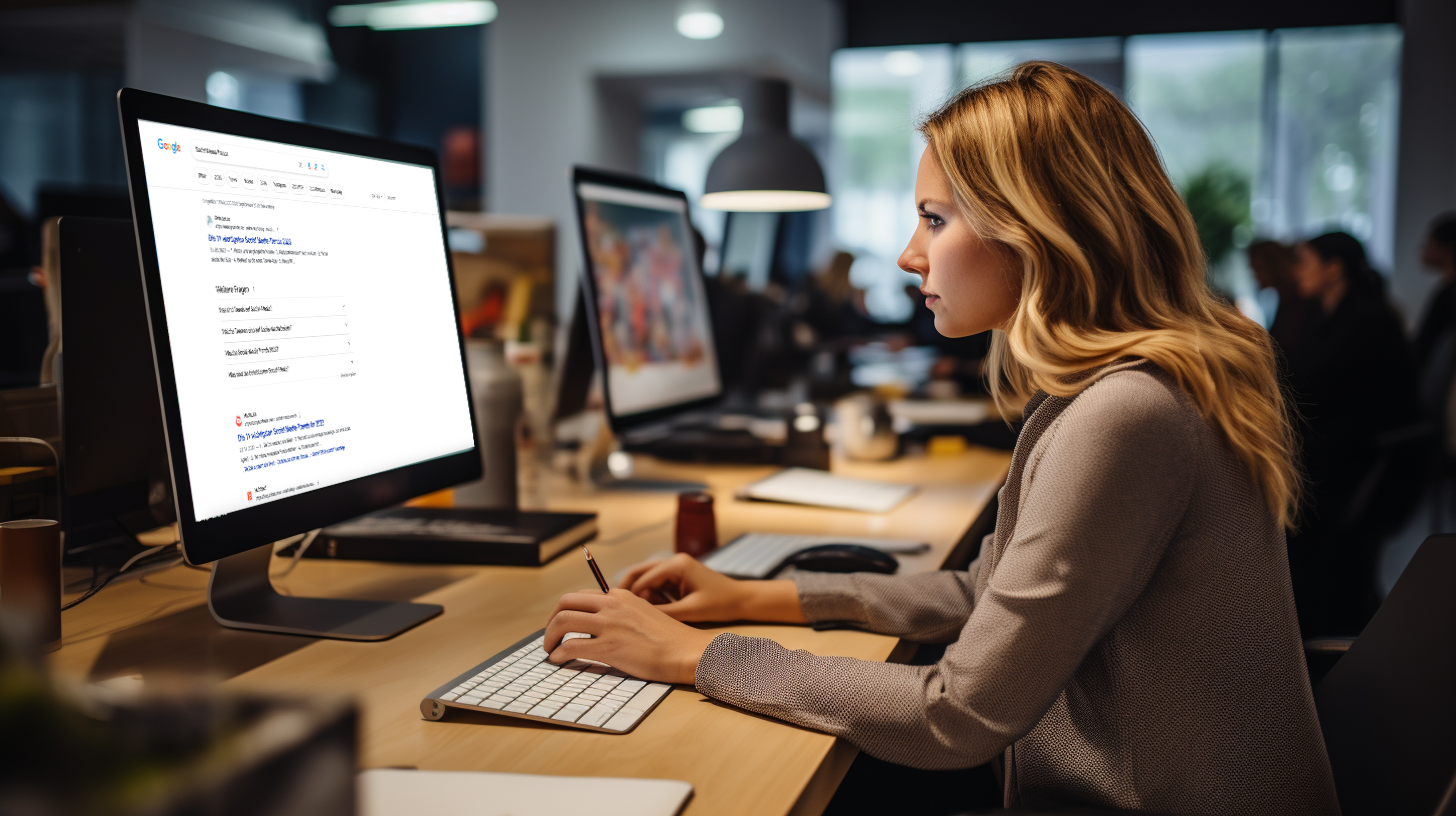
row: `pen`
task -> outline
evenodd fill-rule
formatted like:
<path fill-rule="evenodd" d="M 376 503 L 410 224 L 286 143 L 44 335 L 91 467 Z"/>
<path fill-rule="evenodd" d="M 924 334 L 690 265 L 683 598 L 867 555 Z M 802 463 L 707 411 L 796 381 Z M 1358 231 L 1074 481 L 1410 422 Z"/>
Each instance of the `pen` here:
<path fill-rule="evenodd" d="M 609 593 L 609 586 L 593 557 L 587 547 L 583 543 L 582 548 L 584 553 L 589 567 L 596 581 L 604 594 Z"/>

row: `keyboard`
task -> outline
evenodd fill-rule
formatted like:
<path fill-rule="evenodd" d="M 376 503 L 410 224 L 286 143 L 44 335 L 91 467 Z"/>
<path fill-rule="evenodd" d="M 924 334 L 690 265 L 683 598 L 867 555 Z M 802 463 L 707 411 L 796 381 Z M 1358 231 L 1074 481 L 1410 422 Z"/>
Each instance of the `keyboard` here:
<path fill-rule="evenodd" d="M 750 579 L 765 579 L 777 573 L 787 559 L 801 550 L 818 545 L 836 543 L 857 544 L 892 553 L 923 553 L 929 549 L 928 543 L 878 538 L 781 534 L 749 533 L 741 535 L 703 558 L 702 563 L 711 568 L 732 577 Z"/>
<path fill-rule="evenodd" d="M 592 661 L 574 660 L 560 666 L 546 662 L 543 628 L 436 689 L 421 701 L 421 711 L 426 720 L 441 720 L 450 708 L 480 711 L 608 733 L 628 733 L 659 704 L 671 687 L 630 677 L 617 669 Z M 566 638 L 587 636 L 571 632 Z"/>

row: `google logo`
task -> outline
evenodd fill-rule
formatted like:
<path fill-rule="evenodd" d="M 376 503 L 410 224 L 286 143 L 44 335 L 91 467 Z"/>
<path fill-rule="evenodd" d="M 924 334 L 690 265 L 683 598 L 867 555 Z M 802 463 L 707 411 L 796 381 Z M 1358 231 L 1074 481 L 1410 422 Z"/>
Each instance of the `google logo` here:
<path fill-rule="evenodd" d="M 180 150 L 180 143 L 174 142 L 168 143 L 159 138 L 157 142 L 159 149 L 175 153 Z"/>

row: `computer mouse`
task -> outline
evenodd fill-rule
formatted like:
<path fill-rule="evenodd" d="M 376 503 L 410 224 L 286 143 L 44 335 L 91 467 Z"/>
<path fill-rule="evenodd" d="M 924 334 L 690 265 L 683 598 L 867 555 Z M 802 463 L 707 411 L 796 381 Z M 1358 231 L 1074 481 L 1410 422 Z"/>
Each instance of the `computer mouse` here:
<path fill-rule="evenodd" d="M 791 555 L 775 569 L 774 575 L 788 567 L 809 571 L 844 573 L 853 572 L 870 572 L 884 574 L 892 574 L 898 570 L 898 561 L 892 556 L 882 551 L 862 545 L 845 543 L 829 543 L 806 548 Z"/>

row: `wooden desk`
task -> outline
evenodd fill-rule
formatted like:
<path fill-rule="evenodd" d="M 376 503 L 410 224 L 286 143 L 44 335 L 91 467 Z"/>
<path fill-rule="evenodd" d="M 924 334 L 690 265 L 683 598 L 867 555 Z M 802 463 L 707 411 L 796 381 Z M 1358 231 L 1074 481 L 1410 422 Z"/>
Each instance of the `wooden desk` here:
<path fill-rule="evenodd" d="M 386 642 L 360 643 L 226 630 L 213 622 L 205 606 L 206 573 L 181 566 L 110 586 L 63 616 L 63 647 L 50 658 L 59 677 L 93 681 L 138 674 L 149 680 L 164 675 L 208 676 L 235 690 L 354 697 L 361 709 L 361 765 L 568 775 L 670 778 L 690 781 L 697 791 L 686 814 L 817 814 L 824 808 L 857 750 L 826 735 L 719 704 L 686 687 L 678 687 L 630 735 L 609 735 L 455 710 L 442 722 L 424 722 L 418 712 L 419 699 L 443 681 L 542 626 L 561 593 L 594 585 L 580 556 L 570 552 L 542 568 L 409 565 L 307 560 L 277 584 L 281 591 L 309 595 L 411 599 L 445 605 L 445 614 Z M 721 540 L 752 530 L 923 538 L 933 545 L 928 554 L 901 558 L 903 575 L 940 567 L 995 494 L 1009 464 L 1009 454 L 974 448 L 960 456 L 871 464 L 836 462 L 834 472 L 922 485 L 922 490 L 890 514 L 876 515 L 736 501 L 732 489 L 772 471 L 763 467 L 689 467 L 650 463 L 641 476 L 706 480 L 715 494 Z M 598 512 L 600 537 L 592 550 L 608 576 L 670 547 L 676 496 L 669 493 L 592 492 L 545 472 L 522 499 L 527 506 Z M 801 626 L 735 625 L 728 631 L 773 638 L 788 647 L 878 661 L 909 656 L 895 638 L 855 631 L 817 631 Z"/>

